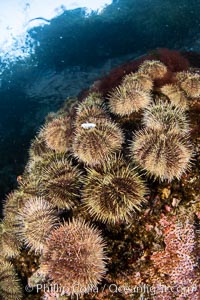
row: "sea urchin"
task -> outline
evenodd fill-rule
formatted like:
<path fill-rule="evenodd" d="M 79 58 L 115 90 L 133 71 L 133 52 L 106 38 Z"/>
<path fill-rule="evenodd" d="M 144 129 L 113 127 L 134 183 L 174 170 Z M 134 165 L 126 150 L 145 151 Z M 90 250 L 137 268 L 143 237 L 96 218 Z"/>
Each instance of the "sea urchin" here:
<path fill-rule="evenodd" d="M 43 249 L 45 241 L 49 234 L 51 230 L 55 227 L 58 222 L 55 212 L 52 208 L 50 204 L 44 199 L 40 197 L 34 197 L 36 198 L 31 198 L 26 202 L 24 206 L 18 214 L 17 218 L 19 227 L 18 231 L 18 235 L 21 240 L 32 250 L 41 252 Z"/>
<path fill-rule="evenodd" d="M 166 131 L 154 130 L 147 128 L 148 129 L 141 130 L 136 133 L 130 146 L 131 156 L 136 163 L 140 166 L 147 171 L 148 174 L 159 178 L 161 181 L 166 179 L 166 180 L 170 181 L 176 178 L 180 179 L 181 175 L 188 169 L 190 160 L 192 155 L 192 148 L 187 138 L 180 134 L 171 133 Z"/>
<path fill-rule="evenodd" d="M 107 156 L 120 149 L 122 145 L 124 139 L 122 131 L 114 122 L 108 121 L 97 121 L 92 128 L 81 128 L 77 129 L 74 139 L 73 146 L 73 151 L 75 156 L 80 160 L 91 166 L 97 165 L 102 163 Z"/>
<path fill-rule="evenodd" d="M 88 293 L 91 286 L 96 286 L 101 280 L 106 270 L 105 265 L 105 261 L 106 257 L 104 251 L 104 243 L 100 233 L 98 230 L 79 220 L 73 220 L 72 222 L 66 223 L 53 231 L 48 240 L 45 247 L 44 254 L 42 258 L 41 271 L 47 274 L 53 281 L 53 283 L 65 288 L 65 293 L 69 295 Z"/>
<path fill-rule="evenodd" d="M 185 133 L 189 132 L 189 126 L 188 121 L 186 115 L 184 111 L 181 107 L 174 107 L 173 104 L 169 103 L 168 102 L 159 100 L 159 101 L 148 106 L 148 107 L 144 112 L 142 121 L 144 126 L 156 130 L 167 130 L 168 132 L 179 133 Z"/>
<path fill-rule="evenodd" d="M 103 171 L 99 172 L 88 168 L 88 174 L 84 181 L 85 183 L 83 189 L 83 202 L 85 207 L 94 218 L 104 222 L 114 223 L 122 221 L 131 221 L 133 217 L 133 213 L 140 210 L 142 205 L 145 201 L 144 195 L 146 191 L 146 189 L 141 179 L 134 169 L 125 164 L 123 165 L 120 159 L 115 158 L 115 163 L 110 164 L 109 162 L 105 161 L 103 165 Z M 109 167 L 113 165 L 113 169 Z"/>
<path fill-rule="evenodd" d="M 109 95 L 109 106 L 112 113 L 120 116 L 124 116 L 132 114 L 133 112 L 137 112 L 141 109 L 143 109 L 148 106 L 151 100 L 151 98 L 149 93 L 143 90 L 137 89 L 133 89 L 131 83 L 127 82 L 128 83 L 123 83 L 118 87 L 115 88 Z"/>

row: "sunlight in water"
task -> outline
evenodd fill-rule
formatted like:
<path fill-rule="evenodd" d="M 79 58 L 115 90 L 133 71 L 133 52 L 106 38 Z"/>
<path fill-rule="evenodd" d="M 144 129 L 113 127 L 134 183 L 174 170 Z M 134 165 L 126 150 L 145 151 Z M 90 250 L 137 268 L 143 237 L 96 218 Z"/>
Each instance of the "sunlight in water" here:
<path fill-rule="evenodd" d="M 1 70 L 10 64 L 18 61 L 24 60 L 34 53 L 34 49 L 36 45 L 34 40 L 29 36 L 28 30 L 37 26 L 42 26 L 46 24 L 50 24 L 50 20 L 62 14 L 66 10 L 70 10 L 82 7 L 85 8 L 88 14 L 95 9 L 99 14 L 105 6 L 111 4 L 113 0 L 41 0 L 8 0 L 4 1 L 0 1 L 0 56 Z"/>

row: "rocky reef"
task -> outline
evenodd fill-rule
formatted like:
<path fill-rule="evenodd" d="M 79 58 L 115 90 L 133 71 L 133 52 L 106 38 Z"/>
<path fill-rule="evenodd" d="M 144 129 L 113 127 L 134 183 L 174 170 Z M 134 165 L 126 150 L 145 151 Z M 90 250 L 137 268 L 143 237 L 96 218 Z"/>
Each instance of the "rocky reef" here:
<path fill-rule="evenodd" d="M 44 125 L 31 143 L 28 161 L 23 174 L 18 176 L 18 188 L 9 194 L 4 202 L 4 217 L 0 225 L 0 296 L 2 300 L 39 299 L 154 299 L 199 299 L 199 230 L 200 208 L 200 125 L 199 121 L 200 103 L 200 68 L 178 52 L 165 49 L 158 49 L 148 55 L 114 69 L 110 74 L 94 83 L 89 90 L 83 91 L 77 99 L 67 99 L 62 108 L 56 113 L 49 114 Z"/>

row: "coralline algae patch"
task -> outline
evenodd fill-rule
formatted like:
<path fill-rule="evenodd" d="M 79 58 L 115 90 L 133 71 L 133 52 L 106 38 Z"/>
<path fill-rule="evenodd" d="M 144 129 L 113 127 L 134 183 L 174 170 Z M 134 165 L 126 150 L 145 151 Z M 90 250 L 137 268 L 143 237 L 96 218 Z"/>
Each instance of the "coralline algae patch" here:
<path fill-rule="evenodd" d="M 170 59 L 169 55 L 163 59 L 149 57 L 136 64 L 137 68 L 111 73 L 116 78 L 106 78 L 111 84 L 109 90 L 104 79 L 94 84 L 81 101 L 76 99 L 69 101 L 55 114 L 49 115 L 45 124 L 32 142 L 29 153 L 29 159 L 17 189 L 8 195 L 4 203 L 4 218 L 1 223 L 0 286 L 0 295 L 3 300 L 26 299 L 142 299 L 198 299 L 199 270 L 198 265 L 198 227 L 200 215 L 199 193 L 200 180 L 199 169 L 200 155 L 198 118 L 200 93 L 200 79 L 199 70 L 190 68 L 183 58 L 173 52 Z"/>

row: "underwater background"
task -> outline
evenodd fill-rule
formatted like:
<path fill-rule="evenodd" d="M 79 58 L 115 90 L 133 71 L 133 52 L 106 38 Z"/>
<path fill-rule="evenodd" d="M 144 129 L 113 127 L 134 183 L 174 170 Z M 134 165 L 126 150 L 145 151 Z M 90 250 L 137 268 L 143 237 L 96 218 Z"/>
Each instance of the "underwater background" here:
<path fill-rule="evenodd" d="M 200 113 L 200 3 L 196 1 L 88 0 L 8 0 L 0 2 L 0 251 L 0 299 L 5 300 L 163 300 L 199 300 L 200 274 Z"/>
<path fill-rule="evenodd" d="M 18 8 L 15 0 L 9 0 L 0 4 L 0 30 L 5 29 L 4 19 L 12 12 L 12 26 L 6 25 L 5 37 L 11 38 L 11 42 L 3 38 L 2 33 L 0 40 L 0 199 L 4 199 L 6 194 L 17 186 L 17 176 L 23 173 L 24 164 L 27 160 L 30 143 L 38 130 L 43 123 L 48 112 L 56 111 L 67 97 L 77 96 L 80 92 L 87 88 L 96 80 L 107 74 L 112 68 L 155 49 L 161 47 L 186 51 L 199 52 L 200 44 L 200 2 L 193 0 L 168 0 L 164 1 L 158 0 L 126 0 L 100 1 L 99 7 L 88 9 L 92 1 L 80 1 L 80 6 L 72 1 L 60 1 L 56 9 L 57 15 L 49 19 L 41 14 L 40 3 L 36 1 L 19 1 Z M 23 36 L 11 32 L 18 24 L 20 17 L 18 10 L 25 16 Z M 38 9 L 33 19 L 29 18 L 31 8 L 36 4 Z M 51 1 L 43 1 L 42 6 L 49 8 Z M 68 2 L 72 3 L 71 10 Z"/>

